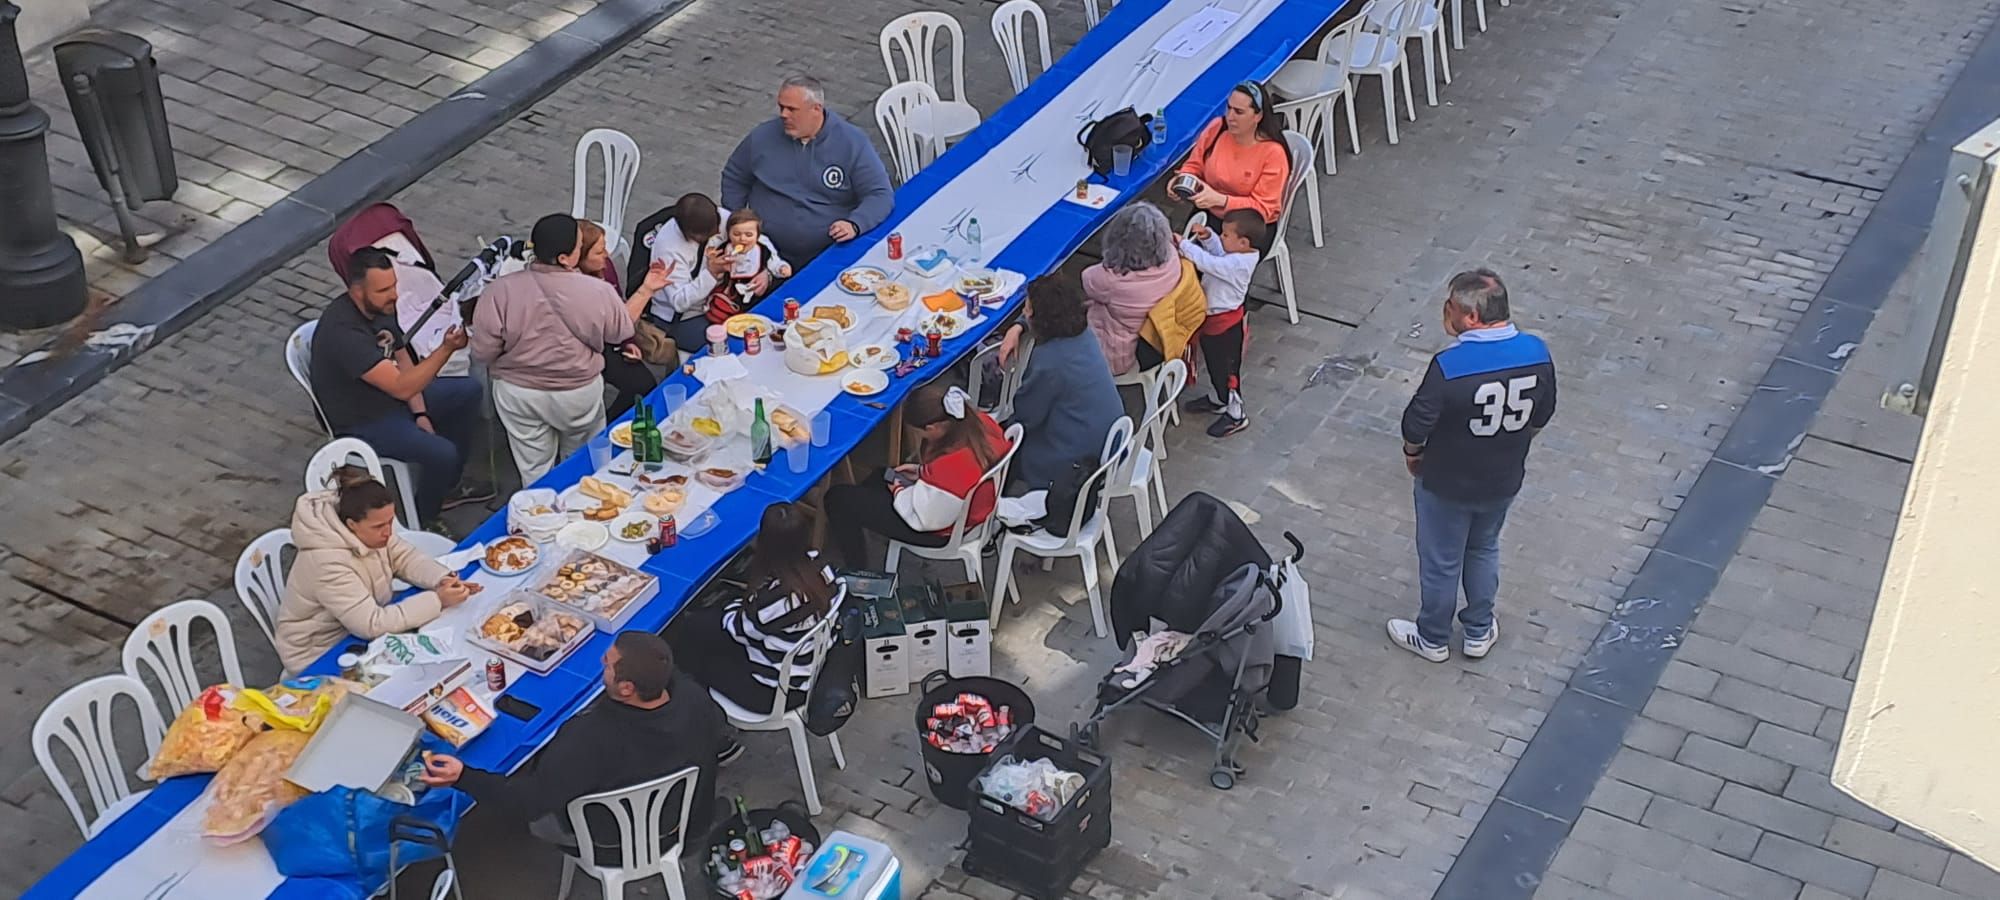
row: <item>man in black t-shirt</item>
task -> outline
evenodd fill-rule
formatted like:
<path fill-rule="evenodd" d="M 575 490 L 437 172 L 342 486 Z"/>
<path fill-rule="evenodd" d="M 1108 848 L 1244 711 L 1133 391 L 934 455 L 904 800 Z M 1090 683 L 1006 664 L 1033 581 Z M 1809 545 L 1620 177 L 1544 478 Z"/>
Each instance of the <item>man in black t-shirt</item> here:
<path fill-rule="evenodd" d="M 433 522 L 451 497 L 453 504 L 492 497 L 490 489 L 456 491 L 466 451 L 478 422 L 482 390 L 475 378 L 437 378 L 446 360 L 469 343 L 466 334 L 456 326 L 447 331 L 437 352 L 418 363 L 406 346 L 395 312 L 398 294 L 393 258 L 385 251 L 371 247 L 355 251 L 348 266 L 347 292 L 325 308 L 312 337 L 310 377 L 315 399 L 333 434 L 360 438 L 382 456 L 414 466 L 415 493 L 421 524 Z"/>
<path fill-rule="evenodd" d="M 1486 656 L 1498 635 L 1493 609 L 1499 583 L 1499 537 L 1509 506 L 1522 485 L 1526 457 L 1533 438 L 1551 419 L 1556 403 L 1555 369 L 1548 348 L 1538 337 L 1520 332 L 1511 322 L 1506 289 L 1494 271 L 1482 268 L 1453 276 L 1443 310 L 1444 328 L 1457 342 L 1434 356 L 1402 419 L 1406 468 L 1416 478 L 1414 487 L 1421 604 L 1417 619 L 1390 619 L 1386 626 L 1392 642 L 1430 661 L 1445 662 L 1461 582 L 1467 603 L 1457 617 L 1464 630 L 1463 652 L 1471 659 Z"/>

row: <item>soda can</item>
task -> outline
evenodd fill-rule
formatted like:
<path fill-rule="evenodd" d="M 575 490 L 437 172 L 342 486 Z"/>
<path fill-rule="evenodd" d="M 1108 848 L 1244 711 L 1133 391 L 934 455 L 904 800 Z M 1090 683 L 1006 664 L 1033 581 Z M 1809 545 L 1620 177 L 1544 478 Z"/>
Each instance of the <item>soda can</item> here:
<path fill-rule="evenodd" d="M 504 664 L 500 659 L 493 658 L 488 660 L 485 666 L 485 679 L 489 689 L 496 692 L 502 691 L 508 686 Z"/>
<path fill-rule="evenodd" d="M 758 355 L 761 351 L 762 336 L 759 329 L 753 327 L 746 330 L 744 335 L 746 355 Z"/>
<path fill-rule="evenodd" d="M 791 322 L 798 319 L 800 312 L 800 302 L 796 299 L 786 299 L 784 306 L 784 317 L 787 322 Z"/>
<path fill-rule="evenodd" d="M 658 541 L 662 549 L 675 546 L 678 542 L 677 524 L 673 515 L 666 515 L 659 518 L 659 532 Z"/>
<path fill-rule="evenodd" d="M 903 256 L 903 238 L 900 232 L 893 232 L 887 237 L 888 253 L 888 258 L 892 260 L 900 260 Z"/>
<path fill-rule="evenodd" d="M 1075 195 L 1076 199 L 1081 200 L 1087 199 L 1089 195 L 1089 183 L 1087 179 L 1080 179 L 1077 183 Z"/>
<path fill-rule="evenodd" d="M 941 357 L 941 343 L 942 337 L 941 332 L 934 327 L 926 334 L 926 356 L 933 358 Z"/>
<path fill-rule="evenodd" d="M 906 326 L 897 329 L 896 334 L 896 342 L 899 344 L 908 344 L 913 340 L 915 333 L 914 329 Z"/>

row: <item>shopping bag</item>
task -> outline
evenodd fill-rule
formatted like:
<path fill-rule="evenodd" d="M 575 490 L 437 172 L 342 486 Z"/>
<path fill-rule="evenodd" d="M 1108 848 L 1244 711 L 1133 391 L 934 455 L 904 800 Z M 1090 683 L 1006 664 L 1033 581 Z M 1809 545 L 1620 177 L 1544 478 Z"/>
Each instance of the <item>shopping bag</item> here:
<path fill-rule="evenodd" d="M 1279 573 L 1278 597 L 1281 607 L 1273 624 L 1274 650 L 1277 655 L 1296 657 L 1304 662 L 1313 659 L 1314 635 L 1311 617 L 1309 588 L 1298 570 L 1294 559 L 1288 558 L 1278 563 Z"/>
<path fill-rule="evenodd" d="M 368 791 L 340 787 L 306 796 L 282 810 L 261 835 L 278 872 L 291 878 L 325 878 L 353 890 L 352 897 L 366 898 L 385 885 L 390 874 L 392 854 L 391 824 L 399 819 L 411 819 L 442 831 L 447 842 L 454 833 L 458 820 L 472 805 L 470 796 L 451 788 L 434 788 L 425 792 L 414 805 L 401 804 Z M 394 862 L 397 866 L 440 857 L 444 850 L 434 842 L 393 841 Z"/>

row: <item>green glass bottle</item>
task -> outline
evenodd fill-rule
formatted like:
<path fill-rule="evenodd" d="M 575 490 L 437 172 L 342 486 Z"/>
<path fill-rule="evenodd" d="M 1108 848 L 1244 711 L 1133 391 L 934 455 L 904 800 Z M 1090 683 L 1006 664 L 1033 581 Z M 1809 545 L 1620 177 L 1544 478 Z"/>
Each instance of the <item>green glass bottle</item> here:
<path fill-rule="evenodd" d="M 767 420 L 763 398 L 757 398 L 754 407 L 754 417 L 750 429 L 750 436 L 755 462 L 759 465 L 767 465 L 773 456 L 773 451 L 770 436 L 770 427 Z"/>

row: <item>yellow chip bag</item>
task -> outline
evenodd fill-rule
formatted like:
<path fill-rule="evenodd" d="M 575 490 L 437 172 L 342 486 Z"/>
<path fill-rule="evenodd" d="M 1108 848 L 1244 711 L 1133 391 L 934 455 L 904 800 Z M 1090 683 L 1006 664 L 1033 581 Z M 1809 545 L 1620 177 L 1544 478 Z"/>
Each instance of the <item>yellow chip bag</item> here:
<path fill-rule="evenodd" d="M 219 771 L 259 730 L 258 719 L 231 705 L 239 691 L 231 685 L 209 686 L 177 716 L 167 731 L 158 750 L 148 767 L 147 777 L 155 781 L 180 775 Z"/>

